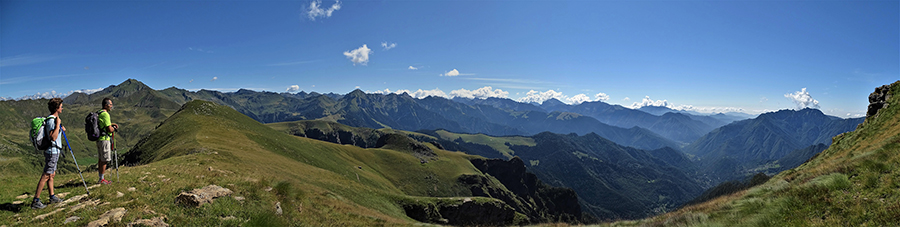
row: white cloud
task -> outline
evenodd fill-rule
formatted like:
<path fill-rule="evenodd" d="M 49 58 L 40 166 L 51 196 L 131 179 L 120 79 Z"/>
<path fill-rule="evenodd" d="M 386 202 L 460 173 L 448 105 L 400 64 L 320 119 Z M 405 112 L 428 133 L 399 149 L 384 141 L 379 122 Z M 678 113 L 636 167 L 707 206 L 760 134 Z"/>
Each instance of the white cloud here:
<path fill-rule="evenodd" d="M 389 90 L 391 89 L 383 89 L 385 90 L 380 90 L 372 91 L 366 90 L 365 93 L 374 94 L 389 94 L 394 93 Z"/>
<path fill-rule="evenodd" d="M 760 113 L 766 110 L 747 110 L 743 108 L 735 107 L 697 107 L 690 105 L 677 105 L 667 101 L 666 99 L 660 100 L 652 100 L 649 96 L 645 96 L 641 102 L 635 102 L 629 106 L 624 106 L 624 107 L 633 109 L 637 109 L 643 107 L 649 106 L 664 107 L 680 111 L 692 111 L 700 113 L 716 113 L 737 112 L 746 113 L 751 115 Z M 623 100 L 628 101 L 627 97 Z"/>
<path fill-rule="evenodd" d="M 293 85 L 289 86 L 286 90 L 288 92 L 296 92 L 300 90 L 300 89 L 299 85 Z"/>
<path fill-rule="evenodd" d="M 36 99 L 40 99 L 45 98 L 43 99 L 58 98 L 64 98 L 74 93 L 78 93 L 91 94 L 102 90 L 105 88 L 97 88 L 95 89 L 88 89 L 72 90 L 68 92 L 64 93 L 60 93 L 53 90 L 49 92 L 40 93 L 36 93 L 33 95 L 28 95 L 13 99 L 14 98 L 8 97 L 4 98 L 0 98 L 0 101 L 7 100 L 23 100 Z"/>
<path fill-rule="evenodd" d="M 372 50 L 368 48 L 366 44 L 363 45 L 363 46 L 357 49 L 351 51 L 347 51 L 343 53 L 344 55 L 354 63 L 354 65 L 359 64 L 366 65 L 369 60 L 369 56 L 372 52 Z"/>
<path fill-rule="evenodd" d="M 460 74 L 458 70 L 456 69 L 454 69 L 450 71 L 440 75 L 443 76 L 449 76 L 447 77 L 459 76 Z"/>
<path fill-rule="evenodd" d="M 649 96 L 645 96 L 645 98 L 643 98 L 641 102 L 634 102 L 629 108 L 635 109 L 647 106 L 649 106 L 671 107 L 671 105 L 666 101 L 668 100 L 652 100 Z"/>
<path fill-rule="evenodd" d="M 701 113 L 718 113 L 737 112 L 749 114 L 753 115 L 769 111 L 767 110 L 747 110 L 743 108 L 735 107 L 695 107 L 691 105 L 679 105 L 677 106 L 670 106 L 669 108 L 676 110 L 687 111 L 693 111 Z"/>
<path fill-rule="evenodd" d="M 819 108 L 818 101 L 812 98 L 810 94 L 807 92 L 806 88 L 802 88 L 801 91 L 797 91 L 793 93 L 789 93 L 784 95 L 784 96 L 792 101 L 796 106 L 796 109 L 813 108 Z"/>
<path fill-rule="evenodd" d="M 577 105 L 585 102 L 598 101 L 605 101 L 609 99 L 609 96 L 604 93 L 599 93 L 594 95 L 595 99 L 591 99 L 589 95 L 583 94 L 578 94 L 570 97 L 559 92 L 553 90 L 549 90 L 545 92 L 541 92 L 532 90 L 526 93 L 526 96 L 516 100 L 520 102 L 531 103 L 542 103 L 547 100 L 553 99 L 557 99 L 568 104 Z"/>
<path fill-rule="evenodd" d="M 326 9 L 321 8 L 322 4 L 321 0 L 315 0 L 310 2 L 309 6 L 306 10 L 306 13 L 310 20 L 315 21 L 317 17 L 328 18 L 331 16 L 334 11 L 341 9 L 341 2 L 337 1 L 330 7 Z"/>
<path fill-rule="evenodd" d="M 219 77 L 214 77 L 210 80 L 212 81 L 216 81 L 218 78 Z"/>
<path fill-rule="evenodd" d="M 518 102 L 533 103 L 542 103 L 547 100 L 554 99 L 562 100 L 566 100 L 566 96 L 560 92 L 549 90 L 545 92 L 541 92 L 533 90 L 531 90 L 525 94 L 527 95 L 517 100 Z"/>
<path fill-rule="evenodd" d="M 412 91 L 403 89 L 395 91 L 391 91 L 390 89 L 379 90 L 375 91 L 366 91 L 366 93 L 381 94 L 401 94 L 405 93 L 409 95 L 414 98 L 421 99 L 431 96 L 441 97 L 446 98 L 452 98 L 441 90 L 437 88 L 430 90 L 425 90 L 419 89 L 413 93 Z"/>
<path fill-rule="evenodd" d="M 86 89 L 74 90 L 69 92 L 64 96 L 69 96 L 67 95 L 71 94 L 78 92 L 79 93 L 90 94 L 103 90 L 103 88 L 97 88 L 95 89 Z"/>
<path fill-rule="evenodd" d="M 188 82 L 191 83 L 195 80 L 192 79 Z"/>
<path fill-rule="evenodd" d="M 509 96 L 509 92 L 498 89 L 494 89 L 490 86 L 486 86 L 481 88 L 473 90 L 461 89 L 451 91 L 450 94 L 451 97 L 459 97 L 472 99 L 476 98 L 483 99 L 492 98 L 490 97 L 499 98 L 505 98 Z"/>
<path fill-rule="evenodd" d="M 431 96 L 433 96 L 445 98 L 451 98 L 446 93 L 441 90 L 437 88 L 436 88 L 432 90 L 423 90 L 419 89 L 416 91 L 411 93 L 407 92 L 412 97 L 420 99 L 425 98 Z"/>
<path fill-rule="evenodd" d="M 390 44 L 386 42 L 382 42 L 381 45 L 382 46 L 384 50 L 389 50 L 396 47 L 398 45 L 395 43 L 390 43 Z"/>
<path fill-rule="evenodd" d="M 418 70 L 418 68 L 413 66 L 409 66 L 408 69 L 411 70 Z"/>
<path fill-rule="evenodd" d="M 595 94 L 596 101 L 606 101 L 610 99 L 608 95 L 602 92 L 600 93 Z"/>
<path fill-rule="evenodd" d="M 624 99 L 623 97 L 623 101 L 628 101 L 631 99 L 629 97 L 625 97 Z"/>
<path fill-rule="evenodd" d="M 572 97 L 567 98 L 566 100 L 570 103 L 574 105 L 576 105 L 580 104 L 584 102 L 588 102 L 592 101 L 587 95 L 583 94 L 579 94 Z"/>
<path fill-rule="evenodd" d="M 451 91 L 449 95 L 445 92 L 437 88 L 430 90 L 417 89 L 416 91 L 404 90 L 403 89 L 394 91 L 388 89 L 372 91 L 366 91 L 366 93 L 381 94 L 401 94 L 406 93 L 414 98 L 421 99 L 431 96 L 440 97 L 450 99 L 456 97 L 468 98 L 470 99 L 479 98 L 484 99 L 492 97 L 501 98 L 505 98 L 508 96 L 509 92 L 498 89 L 494 89 L 490 86 L 486 86 L 481 88 L 473 90 L 461 89 Z"/>

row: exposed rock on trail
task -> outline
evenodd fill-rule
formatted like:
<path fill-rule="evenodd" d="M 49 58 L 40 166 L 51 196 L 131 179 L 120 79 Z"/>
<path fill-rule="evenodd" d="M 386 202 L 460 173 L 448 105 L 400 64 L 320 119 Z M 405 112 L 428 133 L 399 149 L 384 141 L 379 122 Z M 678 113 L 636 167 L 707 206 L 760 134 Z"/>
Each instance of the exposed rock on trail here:
<path fill-rule="evenodd" d="M 165 222 L 166 218 L 164 217 L 154 217 L 156 218 L 148 219 L 140 219 L 130 223 L 127 225 L 128 227 L 139 226 L 163 227 L 168 227 L 169 225 Z"/>
<path fill-rule="evenodd" d="M 181 204 L 193 207 L 198 207 L 204 204 L 208 203 L 212 203 L 214 199 L 219 197 L 231 195 L 233 192 L 229 189 L 225 188 L 215 185 L 209 185 L 199 189 L 195 189 L 190 192 L 183 192 L 175 198 L 175 204 Z"/>
<path fill-rule="evenodd" d="M 127 209 L 120 207 L 119 208 L 115 208 L 101 215 L 99 219 L 88 223 L 87 227 L 96 227 L 105 226 L 111 223 L 121 221 L 122 217 L 124 217 Z"/>

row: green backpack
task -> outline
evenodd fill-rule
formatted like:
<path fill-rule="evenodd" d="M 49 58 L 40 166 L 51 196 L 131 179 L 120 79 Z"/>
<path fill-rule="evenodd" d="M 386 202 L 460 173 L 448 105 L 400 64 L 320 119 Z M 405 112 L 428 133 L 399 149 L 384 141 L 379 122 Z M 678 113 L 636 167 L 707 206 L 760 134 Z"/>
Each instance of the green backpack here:
<path fill-rule="evenodd" d="M 31 123 L 30 137 L 33 145 L 37 150 L 46 150 L 51 147 L 52 143 L 51 139 L 47 132 L 45 132 L 45 127 L 47 120 L 51 119 L 56 117 L 52 116 L 45 117 L 38 117 L 33 119 Z"/>

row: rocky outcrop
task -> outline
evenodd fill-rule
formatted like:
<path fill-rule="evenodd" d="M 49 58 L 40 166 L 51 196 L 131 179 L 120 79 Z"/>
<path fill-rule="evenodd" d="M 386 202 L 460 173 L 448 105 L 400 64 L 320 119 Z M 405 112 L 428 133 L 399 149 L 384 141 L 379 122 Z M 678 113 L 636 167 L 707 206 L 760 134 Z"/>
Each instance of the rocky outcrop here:
<path fill-rule="evenodd" d="M 582 223 L 593 222 L 593 217 L 583 213 L 575 191 L 569 188 L 555 187 L 543 183 L 534 174 L 527 172 L 524 162 L 518 156 L 506 161 L 499 159 L 474 159 L 470 160 L 474 166 L 487 176 L 495 178 L 509 191 L 500 190 L 494 185 L 490 185 L 490 180 L 486 177 L 464 175 L 460 177 L 461 183 L 468 185 L 474 196 L 490 197 L 499 199 L 510 205 L 518 212 L 525 214 L 531 223 L 555 222 Z"/>
<path fill-rule="evenodd" d="M 371 132 L 365 133 L 355 133 L 352 131 L 337 129 L 330 129 L 332 130 L 327 132 L 317 128 L 311 128 L 314 126 L 305 126 L 308 128 L 302 129 L 291 129 L 291 134 L 298 136 L 324 141 L 340 144 L 348 144 L 364 148 L 371 148 L 375 147 L 380 134 L 374 130 L 368 130 Z"/>
<path fill-rule="evenodd" d="M 175 203 L 185 205 L 191 207 L 198 207 L 208 203 L 212 203 L 214 199 L 219 197 L 231 195 L 233 192 L 229 189 L 225 188 L 215 185 L 209 185 L 199 189 L 195 189 L 189 192 L 183 192 L 176 197 Z"/>
<path fill-rule="evenodd" d="M 495 200 L 485 199 L 474 200 L 470 198 L 462 199 L 439 199 L 435 201 L 407 203 L 402 205 L 408 217 L 423 222 L 456 225 L 463 225 L 467 226 L 478 225 L 486 225 L 493 226 L 518 224 L 516 218 L 517 214 L 515 210 L 503 202 Z"/>
<path fill-rule="evenodd" d="M 888 107 L 887 99 L 890 99 L 890 85 L 886 85 L 876 88 L 874 92 L 870 94 L 868 98 L 870 103 L 868 106 L 866 117 L 867 119 L 872 116 L 877 116 L 879 110 Z"/>

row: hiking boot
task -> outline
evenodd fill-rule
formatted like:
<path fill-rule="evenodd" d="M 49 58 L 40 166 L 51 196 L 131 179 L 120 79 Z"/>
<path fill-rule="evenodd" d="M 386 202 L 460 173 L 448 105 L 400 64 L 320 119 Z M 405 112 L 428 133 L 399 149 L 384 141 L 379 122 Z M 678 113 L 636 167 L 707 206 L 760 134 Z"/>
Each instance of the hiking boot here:
<path fill-rule="evenodd" d="M 48 204 L 59 203 L 63 201 L 64 200 L 62 200 L 54 195 L 55 196 L 51 196 L 48 202 Z"/>
<path fill-rule="evenodd" d="M 46 207 L 46 205 L 45 205 L 38 200 L 34 200 L 31 206 L 34 209 L 42 209 Z"/>
<path fill-rule="evenodd" d="M 99 182 L 100 184 L 104 184 L 107 185 L 111 184 L 111 182 L 105 179 L 101 179 Z"/>

